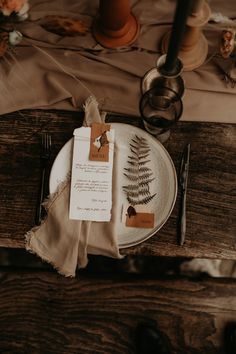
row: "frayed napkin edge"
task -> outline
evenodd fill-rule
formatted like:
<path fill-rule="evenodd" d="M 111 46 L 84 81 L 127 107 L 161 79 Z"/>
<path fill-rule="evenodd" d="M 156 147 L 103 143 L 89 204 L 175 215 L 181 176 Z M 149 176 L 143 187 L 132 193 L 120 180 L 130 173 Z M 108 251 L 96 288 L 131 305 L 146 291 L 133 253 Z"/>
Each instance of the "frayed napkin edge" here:
<path fill-rule="evenodd" d="M 48 215 L 46 215 L 44 219 L 41 222 L 39 226 L 35 226 L 29 231 L 25 234 L 25 249 L 29 252 L 37 256 L 42 260 L 47 263 L 51 265 L 58 273 L 66 277 L 70 277 L 72 278 L 76 276 L 76 272 L 72 273 L 71 272 L 61 268 L 62 267 L 57 266 L 50 260 L 48 256 L 38 249 L 36 250 L 32 245 L 31 241 L 34 236 L 35 238 L 35 232 L 41 227 L 44 222 L 46 222 Z M 70 177 L 68 177 L 68 178 L 60 183 L 55 192 L 49 195 L 45 199 L 42 204 L 46 211 L 48 212 L 50 208 L 58 197 L 59 197 L 64 188 L 70 183 Z"/>
<path fill-rule="evenodd" d="M 89 104 L 93 103 L 97 106 L 95 107 L 98 107 L 98 103 L 96 98 L 95 97 L 95 96 L 90 95 L 85 101 L 85 103 L 83 105 L 83 110 L 86 111 L 87 107 L 88 109 Z"/>
<path fill-rule="evenodd" d="M 49 257 L 42 252 L 38 249 L 36 251 L 33 246 L 32 248 L 31 241 L 32 237 L 34 237 L 34 231 L 39 227 L 36 227 L 26 233 L 25 238 L 25 247 L 28 252 L 37 256 L 43 261 L 51 265 L 60 275 L 70 278 L 74 278 L 76 275 L 76 273 L 71 273 L 71 272 L 61 268 L 61 267 L 55 265 L 49 258 Z"/>
<path fill-rule="evenodd" d="M 60 198 L 60 196 L 62 192 L 67 186 L 69 183 L 70 185 L 71 180 L 70 176 L 63 181 L 59 184 L 55 192 L 48 195 L 44 200 L 42 204 L 42 205 L 47 212 L 54 203 L 59 196 Z M 47 215 L 42 221 L 41 224 L 47 219 Z M 36 227 L 37 229 L 37 226 Z"/>

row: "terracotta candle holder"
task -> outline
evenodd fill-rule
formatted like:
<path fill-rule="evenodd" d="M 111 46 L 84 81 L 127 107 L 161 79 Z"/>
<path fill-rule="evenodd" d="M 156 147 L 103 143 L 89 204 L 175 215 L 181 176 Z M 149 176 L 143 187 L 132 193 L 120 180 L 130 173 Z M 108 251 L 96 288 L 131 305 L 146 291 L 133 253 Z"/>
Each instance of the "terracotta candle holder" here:
<path fill-rule="evenodd" d="M 93 30 L 93 34 L 97 42 L 104 47 L 109 48 L 113 48 L 128 45 L 134 42 L 138 36 L 140 27 L 138 22 L 134 15 L 131 13 L 130 2 L 129 0 L 100 0 L 99 11 L 98 18 L 94 21 Z"/>
<path fill-rule="evenodd" d="M 192 14 L 188 17 L 185 31 L 178 56 L 181 60 L 183 64 L 183 71 L 190 71 L 195 69 L 203 64 L 207 56 L 208 52 L 208 44 L 207 40 L 202 32 L 202 28 L 208 21 L 210 17 L 211 11 L 209 6 L 204 0 L 198 1 L 198 6 L 192 7 Z M 164 37 L 162 41 L 162 52 L 166 53 L 170 36 L 169 31 Z"/>

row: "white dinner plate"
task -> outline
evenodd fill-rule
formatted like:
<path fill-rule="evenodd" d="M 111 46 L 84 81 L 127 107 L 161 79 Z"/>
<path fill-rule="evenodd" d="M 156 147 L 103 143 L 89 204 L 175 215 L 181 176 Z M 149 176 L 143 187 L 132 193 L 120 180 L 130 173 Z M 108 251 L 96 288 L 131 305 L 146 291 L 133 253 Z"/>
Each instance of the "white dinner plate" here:
<path fill-rule="evenodd" d="M 115 129 L 115 144 L 117 171 L 117 189 L 116 193 L 117 197 L 118 210 L 117 235 L 119 248 L 125 248 L 139 244 L 155 234 L 165 223 L 169 217 L 175 204 L 177 193 L 177 180 L 175 168 L 172 159 L 166 150 L 160 142 L 146 132 L 136 127 L 127 124 L 119 123 L 110 123 L 111 127 Z M 126 227 L 124 223 L 121 219 L 121 215 L 124 205 L 127 206 L 126 194 L 123 190 L 122 186 L 127 185 L 129 182 L 124 174 L 124 168 L 127 168 L 127 160 L 130 153 L 130 148 L 129 144 L 136 135 L 146 139 L 150 148 L 149 158 L 151 161 L 148 167 L 151 168 L 155 178 L 150 184 L 150 192 L 156 195 L 148 205 L 148 212 L 154 213 L 154 228 L 150 229 Z M 62 148 L 55 159 L 51 171 L 49 181 L 49 189 L 50 193 L 54 193 L 60 183 L 66 180 L 70 176 L 73 144 L 73 138 L 71 138 Z"/>

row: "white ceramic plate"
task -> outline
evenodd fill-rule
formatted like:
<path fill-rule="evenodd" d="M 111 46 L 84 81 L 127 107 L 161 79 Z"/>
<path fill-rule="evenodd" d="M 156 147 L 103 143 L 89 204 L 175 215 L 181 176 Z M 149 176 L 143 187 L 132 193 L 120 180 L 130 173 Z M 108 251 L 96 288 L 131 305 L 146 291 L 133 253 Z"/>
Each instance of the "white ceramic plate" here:
<path fill-rule="evenodd" d="M 175 168 L 172 160 L 168 153 L 161 143 L 144 131 L 136 127 L 127 124 L 117 123 L 111 123 L 111 127 L 115 129 L 115 145 L 117 169 L 118 176 L 117 191 L 119 219 L 117 225 L 117 233 L 119 248 L 126 248 L 135 245 L 144 241 L 153 235 L 165 224 L 171 213 L 175 203 L 177 192 L 177 180 Z M 123 174 L 125 166 L 127 168 L 127 159 L 130 154 L 130 148 L 129 144 L 131 140 L 137 135 L 146 139 L 151 149 L 149 159 L 151 160 L 149 166 L 154 174 L 155 180 L 150 183 L 150 192 L 156 195 L 148 205 L 148 212 L 154 212 L 154 229 L 133 228 L 126 227 L 121 218 L 122 208 L 127 204 L 126 195 L 121 187 L 130 183 Z M 56 157 L 51 170 L 49 182 L 49 187 L 50 193 L 54 193 L 60 183 L 66 179 L 70 175 L 73 143 L 73 137 L 64 145 Z"/>

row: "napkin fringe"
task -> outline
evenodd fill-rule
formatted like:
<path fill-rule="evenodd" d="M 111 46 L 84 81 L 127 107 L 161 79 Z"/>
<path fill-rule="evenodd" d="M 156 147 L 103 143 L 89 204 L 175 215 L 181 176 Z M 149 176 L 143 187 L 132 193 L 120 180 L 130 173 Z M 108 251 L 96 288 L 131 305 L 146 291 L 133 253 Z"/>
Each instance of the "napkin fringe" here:
<path fill-rule="evenodd" d="M 49 264 L 60 274 L 66 277 L 71 277 L 71 278 L 75 276 L 75 274 L 71 274 L 71 273 L 72 272 L 63 270 L 58 266 L 57 266 L 39 249 L 36 250 L 32 245 L 31 239 L 33 238 L 35 233 L 47 219 L 47 214 L 44 219 L 41 221 L 40 225 L 34 227 L 29 231 L 25 234 L 25 246 L 26 250 L 42 259 L 45 262 Z M 61 182 L 54 193 L 51 194 L 46 197 L 43 202 L 42 205 L 45 209 L 48 213 L 48 211 L 52 205 L 60 195 L 63 190 L 67 186 L 70 181 L 70 177 L 67 177 L 67 179 Z"/>
<path fill-rule="evenodd" d="M 83 105 L 83 108 L 86 113 L 86 111 L 87 109 L 90 104 L 92 103 L 96 105 L 96 107 L 98 107 L 98 103 L 95 97 L 91 95 L 91 96 L 88 97 Z"/>
<path fill-rule="evenodd" d="M 38 249 L 36 251 L 33 246 L 32 248 L 31 241 L 31 240 L 34 235 L 34 231 L 39 228 L 38 227 L 34 227 L 34 228 L 26 233 L 25 238 L 25 247 L 28 252 L 35 255 L 43 261 L 49 264 L 60 274 L 66 277 L 70 278 L 74 278 L 75 276 L 75 274 L 71 274 L 71 272 L 69 271 L 63 270 L 58 266 L 57 266 L 44 254 Z"/>
<path fill-rule="evenodd" d="M 46 211 L 48 211 L 52 205 L 60 195 L 61 193 L 68 184 L 69 183 L 70 183 L 71 178 L 69 175 L 66 179 L 59 184 L 55 192 L 53 193 L 52 193 L 45 198 L 42 204 Z M 47 215 L 42 221 L 41 223 L 45 222 Z"/>

